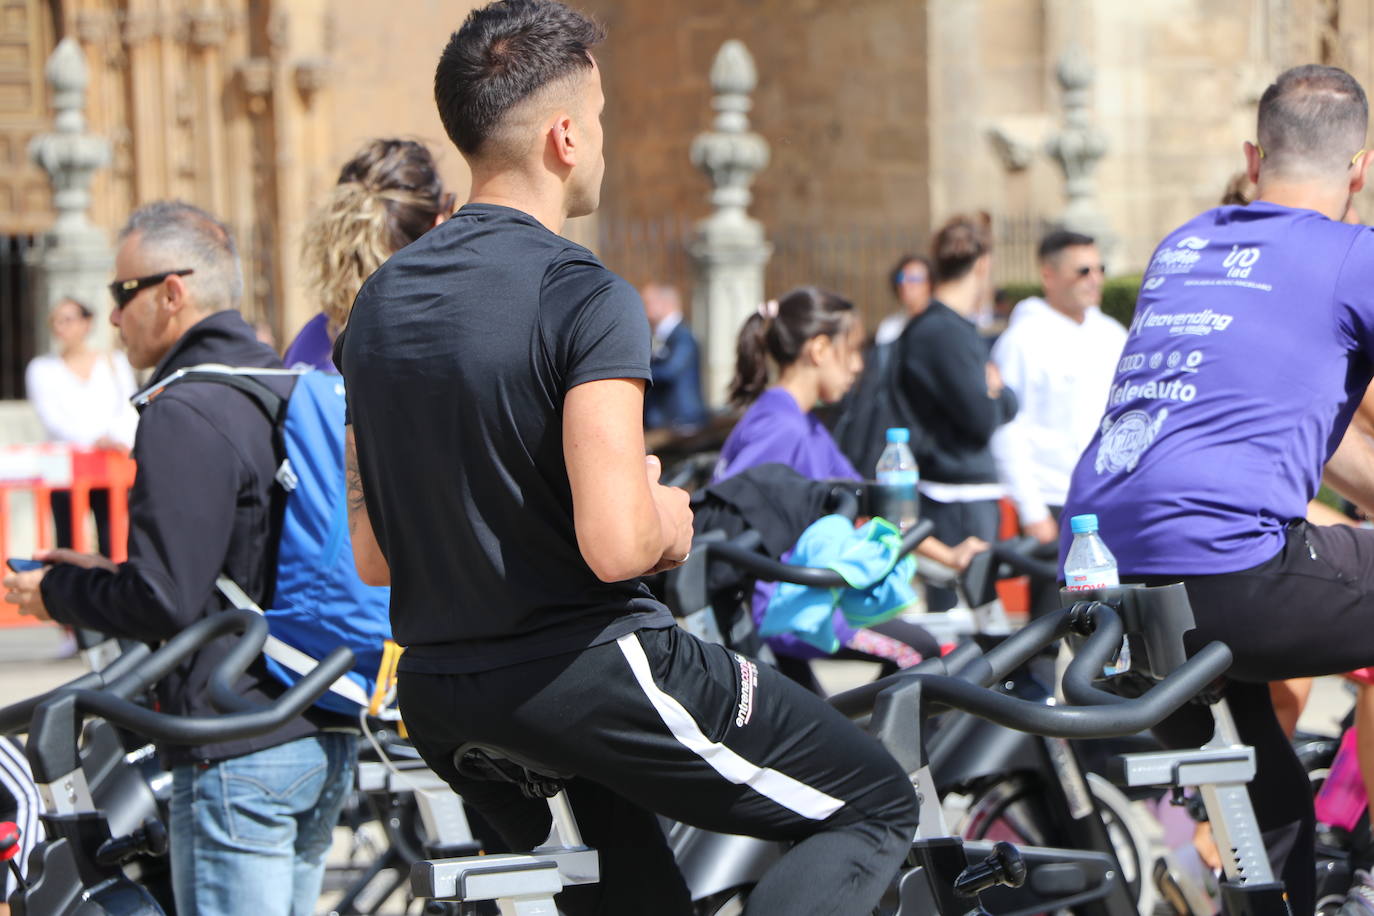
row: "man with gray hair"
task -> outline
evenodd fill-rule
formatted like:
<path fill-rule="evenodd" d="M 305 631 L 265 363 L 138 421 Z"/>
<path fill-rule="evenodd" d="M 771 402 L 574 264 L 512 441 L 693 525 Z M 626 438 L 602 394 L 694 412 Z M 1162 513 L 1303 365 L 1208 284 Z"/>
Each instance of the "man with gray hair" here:
<path fill-rule="evenodd" d="M 225 609 L 214 585 L 218 575 L 228 575 L 262 606 L 270 601 L 275 563 L 273 508 L 277 458 L 271 421 L 253 400 L 210 384 L 183 384 L 165 389 L 144 408 L 133 448 L 139 471 L 130 499 L 129 561 L 116 565 L 104 557 L 63 550 L 40 552 L 44 570 L 7 576 L 3 585 L 22 613 L 148 642 L 162 642 L 197 620 Z M 177 908 L 182 914 L 313 914 L 334 824 L 352 780 L 356 738 L 343 718 L 313 709 L 267 736 L 203 746 L 162 748 L 163 763 L 172 769 L 171 858 Z M 152 369 L 150 387 L 186 367 L 209 363 L 258 368 L 281 368 L 277 354 L 261 343 L 237 310 L 243 286 L 238 257 L 230 231 L 206 212 L 182 202 L 158 202 L 137 209 L 119 235 L 111 316 L 135 369 Z M 204 687 L 229 646 L 216 642 L 164 680 L 158 688 L 162 711 L 187 716 L 216 715 Z M 265 705 L 283 691 L 258 659 L 237 688 L 251 700 Z M 290 396 L 291 377 L 262 378 L 283 397 Z"/>
<path fill-rule="evenodd" d="M 1097 514 L 1104 539 L 1117 558 L 1121 579 L 1149 584 L 1185 582 L 1197 625 L 1183 637 L 1191 652 L 1214 639 L 1226 642 L 1235 655 L 1225 692 L 1243 741 L 1256 748 L 1258 771 L 1249 793 L 1294 913 L 1311 913 L 1314 905 L 1314 816 L 1307 776 L 1274 714 L 1268 681 L 1343 672 L 1374 664 L 1374 531 L 1306 523 L 1306 507 L 1323 480 L 1361 506 L 1374 506 L 1374 460 L 1349 423 L 1374 374 L 1374 231 L 1340 221 L 1365 182 L 1372 155 L 1365 149 L 1368 111 L 1365 92 L 1348 73 L 1326 66 L 1302 66 L 1282 73 L 1260 100 L 1256 141 L 1244 144 L 1247 172 L 1259 192 L 1252 204 L 1211 209 L 1167 235 L 1151 259 L 1099 428 L 1074 469 L 1064 515 Z M 1211 736 L 1211 716 L 1195 706 L 1165 724 L 1160 737 L 1173 746 L 1196 746 Z M 1061 553 L 1071 540 L 1065 525 Z"/>

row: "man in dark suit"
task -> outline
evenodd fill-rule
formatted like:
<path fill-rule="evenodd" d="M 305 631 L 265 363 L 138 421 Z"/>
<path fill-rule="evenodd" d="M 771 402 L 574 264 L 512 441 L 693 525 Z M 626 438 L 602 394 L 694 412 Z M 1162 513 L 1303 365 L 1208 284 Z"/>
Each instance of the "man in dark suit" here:
<path fill-rule="evenodd" d="M 650 429 L 668 428 L 683 433 L 693 432 L 705 422 L 706 411 L 701 392 L 699 347 L 689 327 L 684 323 L 679 292 L 672 286 L 654 283 L 645 287 L 642 293 L 646 314 L 653 330 L 653 346 L 651 360 L 652 386 L 645 394 L 645 428 Z"/>

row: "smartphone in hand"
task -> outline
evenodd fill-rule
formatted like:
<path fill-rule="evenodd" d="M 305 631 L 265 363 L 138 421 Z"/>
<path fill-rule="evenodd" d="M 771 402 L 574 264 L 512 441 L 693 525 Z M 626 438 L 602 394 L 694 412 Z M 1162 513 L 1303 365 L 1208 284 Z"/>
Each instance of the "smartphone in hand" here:
<path fill-rule="evenodd" d="M 43 561 L 25 558 L 9 558 L 6 565 L 14 572 L 19 573 L 42 569 L 45 565 Z"/>

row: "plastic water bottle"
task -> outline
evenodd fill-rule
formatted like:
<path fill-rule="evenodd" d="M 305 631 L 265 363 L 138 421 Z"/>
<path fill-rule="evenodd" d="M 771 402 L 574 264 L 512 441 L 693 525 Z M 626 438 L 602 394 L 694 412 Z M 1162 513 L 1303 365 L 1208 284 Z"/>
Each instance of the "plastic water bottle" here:
<path fill-rule="evenodd" d="M 1074 538 L 1065 561 L 1064 572 L 1066 587 L 1068 591 L 1086 591 L 1119 586 L 1119 578 L 1116 560 L 1098 533 L 1098 520 L 1095 514 L 1073 516 L 1070 523 Z"/>
<path fill-rule="evenodd" d="M 1072 516 L 1070 524 L 1074 538 L 1064 564 L 1064 575 L 1066 591 L 1088 591 L 1115 587 L 1120 584 L 1116 560 L 1098 533 L 1098 518 L 1092 514 Z M 1110 676 L 1130 669 L 1130 652 L 1128 640 L 1124 637 L 1116 660 L 1112 665 L 1104 667 L 1104 674 Z"/>
<path fill-rule="evenodd" d="M 919 481 L 918 466 L 909 446 L 910 432 L 905 428 L 889 428 L 886 432 L 886 446 L 877 463 L 875 476 L 879 487 L 878 514 L 897 525 L 904 532 L 918 520 L 918 510 L 917 485 Z"/>

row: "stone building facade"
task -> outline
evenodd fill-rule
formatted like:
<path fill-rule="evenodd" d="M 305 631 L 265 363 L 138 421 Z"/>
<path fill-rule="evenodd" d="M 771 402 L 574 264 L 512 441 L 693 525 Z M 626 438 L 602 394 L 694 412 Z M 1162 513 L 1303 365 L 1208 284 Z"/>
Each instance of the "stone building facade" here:
<path fill-rule="evenodd" d="M 1092 70 L 1087 117 L 1108 149 L 1095 171 L 1096 200 L 1115 238 L 1111 266 L 1116 272 L 1139 270 L 1159 234 L 1215 200 L 1228 177 L 1240 167 L 1239 143 L 1251 136 L 1257 95 L 1280 68 L 1308 60 L 1340 64 L 1373 86 L 1374 0 L 781 0 L 695 0 L 690 5 L 628 0 L 581 0 L 612 29 L 600 57 L 607 85 L 607 177 L 601 216 L 572 229 L 633 280 L 686 279 L 684 246 L 691 221 L 707 213 L 708 182 L 687 161 L 691 140 L 711 121 L 708 69 L 723 40 L 738 37 L 755 55 L 759 77 L 751 124 L 771 145 L 771 163 L 756 181 L 753 211 L 776 243 L 769 288 L 819 281 L 850 293 L 874 318 L 888 307 L 884 276 L 899 251 L 922 249 L 933 226 L 957 210 L 987 209 L 1002 227 L 1000 277 L 1025 279 L 1032 269 L 1026 254 L 1043 221 L 1055 219 L 1064 207 L 1064 175 L 1044 147 L 1064 123 L 1063 94 L 1056 73 L 1062 55 L 1075 49 Z M 432 63 L 471 0 L 69 0 L 0 0 L 0 241 L 40 234 L 52 218 L 44 176 L 27 163 L 26 143 L 50 122 L 41 66 L 59 36 L 78 38 L 91 71 L 87 113 L 90 130 L 113 141 L 114 165 L 96 177 L 91 220 L 111 234 L 136 204 L 165 196 L 183 197 L 222 215 L 238 232 L 248 274 L 246 311 L 288 337 L 313 311 L 296 269 L 300 226 L 345 159 L 368 137 L 391 134 L 423 138 L 439 154 L 445 177 L 462 193 L 467 172 L 444 136 L 432 104 Z M 32 303 L 37 321 L 47 304 Z"/>

